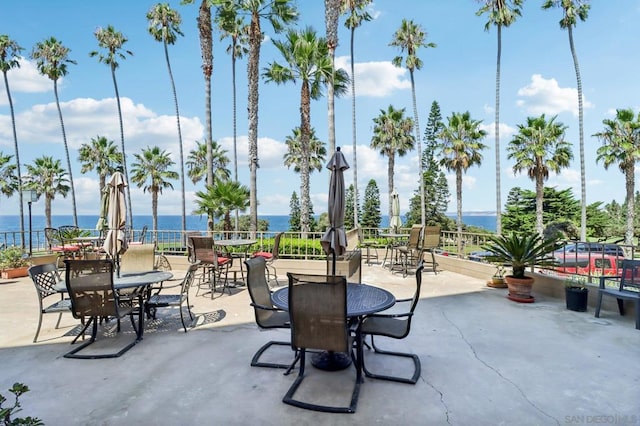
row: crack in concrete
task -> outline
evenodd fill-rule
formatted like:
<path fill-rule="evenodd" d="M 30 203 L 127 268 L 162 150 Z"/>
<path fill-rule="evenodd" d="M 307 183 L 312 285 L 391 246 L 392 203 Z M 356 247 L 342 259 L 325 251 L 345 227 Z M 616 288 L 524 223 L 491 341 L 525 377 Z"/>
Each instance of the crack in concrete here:
<path fill-rule="evenodd" d="M 473 346 L 466 338 L 462 331 L 454 322 L 449 319 L 444 311 L 441 312 L 443 316 L 458 332 L 462 340 L 466 343 L 476 359 L 486 367 L 491 370 L 501 378 L 505 381 L 512 385 L 520 394 L 532 407 L 545 416 L 555 421 L 557 425 L 561 425 L 560 424 L 559 420 L 554 417 L 543 410 L 532 401 L 528 398 L 524 391 L 514 382 L 510 379 L 506 377 L 502 374 L 495 368 L 490 365 L 478 356 L 477 352 Z"/>
<path fill-rule="evenodd" d="M 424 379 L 426 384 L 439 394 L 440 398 L 440 402 L 444 408 L 445 410 L 446 420 L 447 424 L 452 424 L 450 421 L 449 409 L 444 399 L 444 396 L 442 392 L 431 383 L 423 378 Z"/>

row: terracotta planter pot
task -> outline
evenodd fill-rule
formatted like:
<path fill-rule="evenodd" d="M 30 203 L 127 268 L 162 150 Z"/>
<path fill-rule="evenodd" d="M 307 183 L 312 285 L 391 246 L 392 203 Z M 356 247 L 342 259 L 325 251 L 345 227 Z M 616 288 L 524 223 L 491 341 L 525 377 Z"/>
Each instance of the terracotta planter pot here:
<path fill-rule="evenodd" d="M 503 277 L 493 277 L 487 282 L 487 286 L 494 288 L 506 288 L 507 286 Z"/>
<path fill-rule="evenodd" d="M 1 277 L 4 279 L 10 279 L 29 276 L 28 275 L 28 267 L 27 266 L 23 267 L 6 269 L 1 272 Z"/>
<path fill-rule="evenodd" d="M 531 296 L 531 292 L 534 279 L 530 277 L 519 278 L 515 278 L 512 276 L 506 276 L 505 281 L 507 284 L 509 291 L 509 299 L 520 302 L 529 302 L 533 301 L 533 297 Z"/>

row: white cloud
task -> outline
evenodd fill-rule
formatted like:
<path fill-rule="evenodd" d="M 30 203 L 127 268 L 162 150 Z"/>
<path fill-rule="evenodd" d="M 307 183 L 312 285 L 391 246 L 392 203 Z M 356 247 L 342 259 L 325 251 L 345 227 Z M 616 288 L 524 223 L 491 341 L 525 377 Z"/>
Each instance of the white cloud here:
<path fill-rule="evenodd" d="M 51 80 L 39 74 L 35 65 L 35 63 L 23 58 L 19 60 L 20 68 L 8 70 L 7 78 L 12 95 L 15 93 L 41 93 L 53 91 L 53 84 Z M 0 105 L 8 105 L 8 100 L 6 93 L 4 82 L 0 86 Z M 58 80 L 58 85 L 61 86 L 64 84 L 64 76 Z"/>
<path fill-rule="evenodd" d="M 555 115 L 564 112 L 569 112 L 576 116 L 578 115 L 577 88 L 562 88 L 554 78 L 546 79 L 539 74 L 532 75 L 530 84 L 519 89 L 517 95 L 524 98 L 517 100 L 516 104 L 528 113 L 536 115 L 545 114 Z M 583 104 L 584 108 L 592 108 L 593 104 L 587 100 L 583 92 Z"/>
<path fill-rule="evenodd" d="M 393 92 L 397 90 L 411 89 L 410 81 L 403 77 L 407 74 L 407 69 L 395 67 L 390 61 L 379 61 L 375 62 L 355 63 L 355 70 L 356 96 L 384 97 L 388 96 Z M 342 68 L 350 75 L 350 58 L 347 56 L 341 56 L 336 58 L 335 63 L 337 68 Z"/>
<path fill-rule="evenodd" d="M 258 139 L 258 163 L 261 170 L 274 169 L 281 169 L 283 166 L 283 157 L 287 150 L 286 143 L 267 137 L 262 137 Z M 238 163 L 238 167 L 248 167 L 248 135 L 242 135 L 236 137 L 236 147 Z M 229 168 L 232 168 L 233 156 L 233 137 L 223 137 L 218 139 L 218 143 L 227 151 L 227 155 L 231 163 Z"/>
<path fill-rule="evenodd" d="M 511 138 L 512 135 L 516 133 L 516 128 L 510 126 L 506 124 L 501 122 L 499 125 L 499 133 L 501 141 L 505 141 Z M 487 131 L 487 138 L 491 139 L 495 139 L 495 122 L 487 124 L 480 124 L 480 129 Z"/>

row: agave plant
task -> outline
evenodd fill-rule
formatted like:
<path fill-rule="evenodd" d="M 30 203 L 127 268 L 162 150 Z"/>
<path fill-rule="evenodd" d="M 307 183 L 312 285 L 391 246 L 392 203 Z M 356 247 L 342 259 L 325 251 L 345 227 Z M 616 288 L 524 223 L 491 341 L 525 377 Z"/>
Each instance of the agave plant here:
<path fill-rule="evenodd" d="M 542 266 L 552 266 L 557 263 L 551 253 L 559 247 L 559 242 L 557 238 L 545 239 L 536 234 L 528 235 L 519 235 L 514 233 L 509 235 L 491 236 L 486 244 L 481 247 L 485 250 L 489 251 L 493 254 L 485 258 L 490 261 L 501 264 L 510 264 L 513 271 L 512 276 L 515 278 L 525 278 L 525 268 L 535 265 Z"/>

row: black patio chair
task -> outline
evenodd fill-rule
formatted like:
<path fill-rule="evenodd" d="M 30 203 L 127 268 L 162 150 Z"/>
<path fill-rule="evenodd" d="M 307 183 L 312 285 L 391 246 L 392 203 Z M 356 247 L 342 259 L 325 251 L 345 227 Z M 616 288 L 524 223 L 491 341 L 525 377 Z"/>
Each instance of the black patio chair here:
<path fill-rule="evenodd" d="M 182 307 L 185 304 L 191 320 L 193 321 L 194 318 L 190 308 L 189 297 L 189 290 L 194 280 L 195 275 L 200 265 L 195 263 L 190 265 L 182 281 L 173 285 L 165 285 L 163 284 L 159 287 L 150 290 L 156 292 L 150 296 L 145 304 L 145 308 L 148 314 L 154 318 L 158 308 L 177 306 L 180 311 L 180 317 L 185 333 L 188 332 Z M 180 294 L 160 294 L 166 290 L 180 287 Z"/>
<path fill-rule="evenodd" d="M 371 348 L 378 354 L 411 358 L 414 364 L 414 375 L 410 378 L 406 378 L 373 373 L 367 369 L 364 354 L 362 357 L 362 367 L 366 376 L 378 379 L 394 381 L 404 383 L 415 384 L 420 376 L 421 370 L 421 365 L 419 357 L 414 354 L 395 352 L 383 350 L 376 346 L 373 336 L 382 336 L 397 339 L 403 339 L 409 335 L 412 317 L 420 296 L 422 274 L 424 267 L 423 261 L 420 261 L 416 270 L 416 289 L 412 298 L 396 300 L 396 303 L 411 303 L 408 312 L 393 314 L 373 314 L 363 317 L 358 327 L 358 334 L 364 339 L 369 335 L 371 339 Z"/>
<path fill-rule="evenodd" d="M 266 261 L 265 265 L 266 269 L 265 270 L 267 282 L 270 283 L 272 279 L 276 281 L 276 285 L 280 285 L 277 278 L 277 271 L 273 263 L 279 258 L 280 246 L 280 241 L 285 232 L 280 232 L 275 235 L 274 239 L 274 243 L 271 252 L 260 251 L 253 253 L 252 257 L 263 257 Z"/>
<path fill-rule="evenodd" d="M 55 328 L 58 329 L 63 313 L 71 313 L 71 300 L 64 297 L 62 293 L 58 292 L 55 287 L 57 283 L 61 280 L 58 271 L 57 265 L 53 263 L 31 266 L 28 271 L 29 275 L 33 282 L 38 295 L 39 309 L 39 318 L 37 328 L 33 342 L 37 342 L 42 323 L 43 315 L 51 313 L 58 313 L 58 319 Z M 54 303 L 49 304 L 53 299 L 57 299 Z"/>
<path fill-rule="evenodd" d="M 296 353 L 296 358 L 287 373 L 299 362 L 299 372 L 296 379 L 284 397 L 282 402 L 298 407 L 317 411 L 339 413 L 355 413 L 362 379 L 359 358 L 355 356 L 353 349 L 353 342 L 347 318 L 346 290 L 347 286 L 346 277 L 342 276 L 326 276 L 321 281 L 316 275 L 307 280 L 304 275 L 288 273 L 289 285 L 289 300 L 288 304 L 291 324 L 291 344 Z M 294 399 L 294 394 L 303 381 L 306 361 L 306 352 L 313 349 L 324 351 L 342 353 L 350 353 L 356 368 L 356 378 L 349 406 L 326 406 Z M 362 350 L 358 346 L 358 353 Z"/>
<path fill-rule="evenodd" d="M 289 313 L 279 309 L 272 305 L 271 294 L 266 278 L 266 260 L 262 257 L 258 256 L 245 260 L 245 264 L 247 269 L 247 285 L 251 301 L 251 305 L 254 310 L 256 324 L 262 329 L 290 329 Z M 263 345 L 255 354 L 251 361 L 251 366 L 258 367 L 281 368 L 289 368 L 290 363 L 284 364 L 265 362 L 261 362 L 260 358 L 264 352 L 274 345 L 287 346 L 291 345 L 290 341 L 274 341 L 272 340 Z"/>
<path fill-rule="evenodd" d="M 72 342 L 73 345 L 81 335 L 83 336 L 88 327 L 92 324 L 92 332 L 89 340 L 65 354 L 64 358 L 94 359 L 119 357 L 134 346 L 142 338 L 143 306 L 134 306 L 130 303 L 120 303 L 118 292 L 114 289 L 113 276 L 114 265 L 112 260 L 102 259 L 104 260 L 65 260 L 66 270 L 66 285 L 71 301 L 71 310 L 74 317 L 80 319 L 89 318 L 84 327 L 78 335 Z M 100 354 L 77 354 L 97 339 L 98 323 L 101 319 L 112 317 L 119 319 L 129 315 L 136 334 L 136 339 L 116 353 Z M 134 319 L 135 314 L 139 315 L 137 328 Z M 120 326 L 118 321 L 118 332 Z"/>

